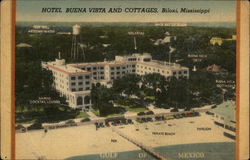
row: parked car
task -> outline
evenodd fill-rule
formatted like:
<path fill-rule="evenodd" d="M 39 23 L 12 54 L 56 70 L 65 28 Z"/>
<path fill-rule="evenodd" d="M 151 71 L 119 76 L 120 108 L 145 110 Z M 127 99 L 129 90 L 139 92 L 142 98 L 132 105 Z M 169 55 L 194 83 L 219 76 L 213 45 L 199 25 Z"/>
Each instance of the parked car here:
<path fill-rule="evenodd" d="M 165 119 L 169 120 L 174 119 L 174 116 L 173 115 L 169 115 L 165 117 L 167 118 Z"/>
<path fill-rule="evenodd" d="M 152 122 L 154 120 L 150 117 L 148 117 L 145 119 L 149 122 Z"/>
<path fill-rule="evenodd" d="M 213 115 L 215 114 L 209 111 L 204 112 L 209 115 Z"/>
<path fill-rule="evenodd" d="M 133 124 L 133 121 L 131 119 L 127 119 L 127 121 L 129 124 Z"/>
<path fill-rule="evenodd" d="M 115 122 L 117 125 L 121 124 L 121 121 L 120 120 L 116 120 Z"/>
<path fill-rule="evenodd" d="M 165 117 L 163 116 L 156 116 L 155 119 L 157 121 L 165 120 Z"/>
<path fill-rule="evenodd" d="M 105 127 L 103 123 L 104 122 L 100 122 L 99 124 L 98 122 L 98 126 L 102 128 L 104 128 Z"/>
<path fill-rule="evenodd" d="M 28 127 L 27 126 L 27 130 L 34 130 L 39 129 L 43 129 L 42 124 L 43 123 L 37 122 L 34 123 Z"/>
<path fill-rule="evenodd" d="M 85 118 L 80 121 L 82 122 L 86 122 L 90 121 L 90 118 Z"/>
<path fill-rule="evenodd" d="M 213 109 L 217 107 L 217 105 L 213 105 L 211 108 Z"/>
<path fill-rule="evenodd" d="M 73 120 L 69 120 L 65 122 L 66 125 L 75 126 L 77 126 L 76 122 Z"/>
<path fill-rule="evenodd" d="M 146 114 L 144 112 L 140 112 L 136 115 L 141 116 Z"/>
<path fill-rule="evenodd" d="M 176 114 L 175 113 L 174 118 L 178 119 L 181 118 L 180 115 L 181 114 Z"/>
<path fill-rule="evenodd" d="M 121 123 L 127 125 L 125 124 L 129 124 L 128 123 L 126 119 L 122 119 L 121 122 Z"/>
<path fill-rule="evenodd" d="M 140 123 L 144 123 L 143 122 L 142 118 L 136 118 L 136 121 Z"/>
<path fill-rule="evenodd" d="M 193 116 L 192 112 L 186 112 L 185 115 L 186 113 L 186 117 L 193 117 Z"/>
<path fill-rule="evenodd" d="M 200 116 L 200 113 L 195 111 L 193 112 L 193 116 Z"/>
<path fill-rule="evenodd" d="M 153 115 L 155 113 L 152 111 L 148 111 L 147 113 L 146 111 L 146 115 Z"/>
<path fill-rule="evenodd" d="M 143 122 L 147 122 L 147 119 L 145 118 L 141 118 L 142 123 Z"/>
<path fill-rule="evenodd" d="M 109 122 L 105 122 L 105 126 L 110 127 L 110 126 Z"/>
<path fill-rule="evenodd" d="M 181 116 L 183 117 L 187 117 L 186 114 L 187 113 L 182 113 Z"/>
<path fill-rule="evenodd" d="M 16 126 L 16 131 L 19 132 L 26 132 L 26 128 L 22 125 L 20 124 Z"/>
<path fill-rule="evenodd" d="M 171 112 L 178 112 L 179 111 L 178 108 L 174 108 L 169 111 Z"/>

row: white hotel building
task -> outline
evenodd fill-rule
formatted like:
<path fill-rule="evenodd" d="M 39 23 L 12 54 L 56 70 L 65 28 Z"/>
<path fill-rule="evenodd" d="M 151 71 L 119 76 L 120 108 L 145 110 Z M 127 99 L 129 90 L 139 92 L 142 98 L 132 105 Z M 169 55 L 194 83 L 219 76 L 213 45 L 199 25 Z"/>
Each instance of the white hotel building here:
<path fill-rule="evenodd" d="M 114 79 L 120 78 L 127 74 L 134 74 L 144 75 L 150 73 L 158 73 L 164 76 L 168 79 L 169 77 L 174 76 L 177 78 L 184 77 L 189 78 L 189 69 L 178 64 L 172 63 L 170 64 L 162 61 L 158 61 L 152 60 L 151 54 L 146 53 L 142 54 L 133 54 L 129 56 L 116 56 L 114 61 L 109 61 L 89 63 L 65 64 L 65 59 L 57 59 L 51 62 L 43 62 L 42 66 L 52 71 L 54 79 L 54 85 L 56 89 L 60 92 L 60 94 L 65 96 L 68 102 L 70 107 L 77 108 L 85 111 L 91 109 L 91 98 L 90 100 L 91 84 L 94 83 L 100 83 L 106 85 L 111 84 Z"/>

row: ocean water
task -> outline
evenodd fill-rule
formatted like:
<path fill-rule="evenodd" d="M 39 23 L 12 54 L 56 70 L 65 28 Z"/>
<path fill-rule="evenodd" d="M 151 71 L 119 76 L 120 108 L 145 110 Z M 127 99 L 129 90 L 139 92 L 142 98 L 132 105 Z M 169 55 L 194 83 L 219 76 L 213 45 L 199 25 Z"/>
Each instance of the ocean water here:
<path fill-rule="evenodd" d="M 233 142 L 219 142 L 217 143 L 201 143 L 187 144 L 175 145 L 167 146 L 155 147 L 154 149 L 163 155 L 165 155 L 173 160 L 235 160 L 235 143 Z M 150 155 L 142 150 L 134 150 L 136 151 L 120 152 L 115 153 L 103 154 L 81 155 L 67 158 L 64 160 L 120 160 L 156 160 L 158 159 Z"/>

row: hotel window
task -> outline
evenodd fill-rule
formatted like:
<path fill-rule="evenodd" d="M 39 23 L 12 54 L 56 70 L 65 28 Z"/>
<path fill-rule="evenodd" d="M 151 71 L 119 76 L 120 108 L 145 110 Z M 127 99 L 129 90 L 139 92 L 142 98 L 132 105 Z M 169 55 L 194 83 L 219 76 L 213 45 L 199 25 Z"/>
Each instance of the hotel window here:
<path fill-rule="evenodd" d="M 71 89 L 72 93 L 73 92 L 77 90 L 74 88 Z"/>
<path fill-rule="evenodd" d="M 135 72 L 135 69 L 133 69 L 132 72 Z"/>
<path fill-rule="evenodd" d="M 78 85 L 82 85 L 83 83 L 84 82 L 79 82 Z"/>
<path fill-rule="evenodd" d="M 101 79 L 104 79 L 103 75 L 102 77 L 101 75 Z"/>
<path fill-rule="evenodd" d="M 114 67 L 111 67 L 111 70 L 114 70 Z"/>
<path fill-rule="evenodd" d="M 116 69 L 120 69 L 120 67 L 116 67 Z"/>
<path fill-rule="evenodd" d="M 104 74 L 104 72 L 100 72 L 100 74 Z"/>
<path fill-rule="evenodd" d="M 164 73 L 164 71 L 161 72 Z"/>
<path fill-rule="evenodd" d="M 79 88 L 79 91 L 83 91 L 83 88 Z"/>
<path fill-rule="evenodd" d="M 111 77 L 112 81 L 114 78 L 115 77 Z"/>
<path fill-rule="evenodd" d="M 114 75 L 114 72 L 111 72 L 111 75 Z"/>
<path fill-rule="evenodd" d="M 85 67 L 83 67 L 82 70 L 85 70 Z"/>
<path fill-rule="evenodd" d="M 87 87 L 86 86 L 86 90 L 89 90 L 91 88 Z"/>
<path fill-rule="evenodd" d="M 88 81 L 86 81 L 85 84 L 87 85 L 91 82 Z"/>
<path fill-rule="evenodd" d="M 104 67 L 100 67 L 100 69 L 104 69 Z"/>
<path fill-rule="evenodd" d="M 87 75 L 86 77 L 85 75 L 85 79 L 89 79 L 91 77 Z"/>
<path fill-rule="evenodd" d="M 181 74 L 183 72 L 180 71 L 177 73 Z"/>
<path fill-rule="evenodd" d="M 96 75 L 98 73 L 94 72 L 93 71 L 93 75 Z"/>
<path fill-rule="evenodd" d="M 94 77 L 92 77 L 96 80 L 98 78 Z"/>
<path fill-rule="evenodd" d="M 76 78 L 77 77 L 73 76 L 72 75 L 71 80 L 75 80 Z"/>
<path fill-rule="evenodd" d="M 135 67 L 135 65 L 132 65 L 132 67 Z"/>
<path fill-rule="evenodd" d="M 93 67 L 93 70 L 96 70 L 96 67 Z"/>
<path fill-rule="evenodd" d="M 120 72 L 116 72 L 116 74 L 120 74 Z"/>
<path fill-rule="evenodd" d="M 73 86 L 77 83 L 74 82 L 72 82 L 71 85 Z"/>
<path fill-rule="evenodd" d="M 78 79 L 83 79 L 83 76 L 78 76 Z"/>
<path fill-rule="evenodd" d="M 87 71 L 91 71 L 91 68 L 87 68 Z"/>
<path fill-rule="evenodd" d="M 126 67 L 122 67 L 122 69 L 126 69 Z"/>
<path fill-rule="evenodd" d="M 184 71 L 184 74 L 187 74 L 187 71 Z"/>
<path fill-rule="evenodd" d="M 176 75 L 176 72 L 173 72 L 173 75 Z"/>
<path fill-rule="evenodd" d="M 122 74 L 125 74 L 125 71 L 123 71 Z"/>

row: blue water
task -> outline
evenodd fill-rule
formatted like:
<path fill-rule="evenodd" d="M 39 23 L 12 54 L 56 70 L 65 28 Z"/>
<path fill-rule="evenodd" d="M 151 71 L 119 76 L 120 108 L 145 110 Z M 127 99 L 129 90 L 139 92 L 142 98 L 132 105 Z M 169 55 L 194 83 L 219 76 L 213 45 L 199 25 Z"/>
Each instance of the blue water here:
<path fill-rule="evenodd" d="M 204 143 L 186 144 L 176 145 L 166 146 L 156 147 L 155 150 L 165 155 L 174 160 L 235 160 L 235 143 L 233 142 L 222 142 L 218 143 Z M 156 158 L 155 158 L 141 150 L 134 150 L 136 151 L 120 152 L 109 154 L 97 154 L 77 156 L 67 158 L 64 160 L 113 160 L 111 159 L 118 160 L 156 160 Z"/>

